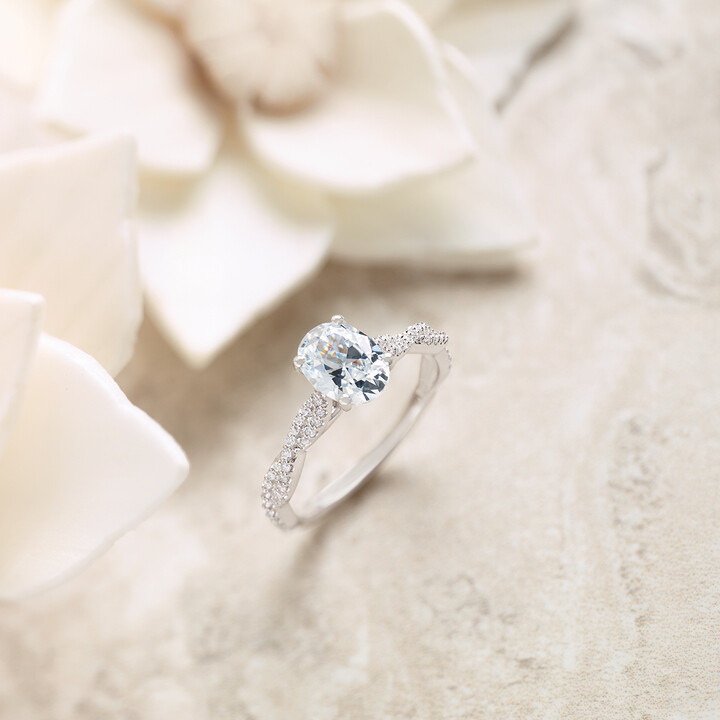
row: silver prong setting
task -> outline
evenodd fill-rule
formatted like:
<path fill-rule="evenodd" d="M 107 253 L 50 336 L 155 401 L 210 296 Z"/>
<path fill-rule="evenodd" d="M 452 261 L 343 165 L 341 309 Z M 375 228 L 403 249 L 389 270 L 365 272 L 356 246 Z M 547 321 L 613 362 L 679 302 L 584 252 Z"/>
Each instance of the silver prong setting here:
<path fill-rule="evenodd" d="M 295 356 L 293 360 L 293 365 L 296 371 L 300 372 L 303 363 L 303 359 L 299 356 Z"/>
<path fill-rule="evenodd" d="M 331 319 L 332 324 L 340 325 L 345 324 L 345 320 L 344 316 L 340 315 L 333 315 Z"/>

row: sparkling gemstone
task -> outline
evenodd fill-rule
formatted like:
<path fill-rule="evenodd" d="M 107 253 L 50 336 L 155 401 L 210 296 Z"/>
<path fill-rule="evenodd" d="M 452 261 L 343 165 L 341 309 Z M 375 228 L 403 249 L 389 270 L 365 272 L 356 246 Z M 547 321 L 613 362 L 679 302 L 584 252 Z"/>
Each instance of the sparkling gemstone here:
<path fill-rule="evenodd" d="M 302 361 L 300 369 L 317 391 L 330 398 L 346 404 L 362 404 L 375 398 L 385 387 L 389 373 L 389 363 L 383 356 L 381 349 L 372 338 L 349 325 L 336 323 L 325 323 L 314 328 L 305 336 L 299 347 L 298 354 Z"/>

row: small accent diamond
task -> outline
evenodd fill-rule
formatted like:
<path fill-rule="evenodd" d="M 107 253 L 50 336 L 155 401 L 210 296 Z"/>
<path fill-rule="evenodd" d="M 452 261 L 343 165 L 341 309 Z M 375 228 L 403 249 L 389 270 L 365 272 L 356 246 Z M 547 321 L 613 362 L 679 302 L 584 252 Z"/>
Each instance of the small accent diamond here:
<path fill-rule="evenodd" d="M 417 323 L 410 326 L 403 332 L 392 335 L 382 335 L 377 338 L 377 342 L 380 348 L 385 352 L 395 357 L 399 357 L 409 350 L 412 345 L 445 345 L 448 341 L 448 336 L 444 333 L 434 331 L 430 326 L 425 323 Z"/>
<path fill-rule="evenodd" d="M 320 433 L 329 416 L 329 400 L 316 391 L 303 405 L 296 415 L 284 444 L 284 448 L 273 462 L 262 483 L 261 499 L 267 515 L 274 524 L 282 524 L 276 510 L 288 501 L 292 475 L 297 457 L 297 448 L 307 449 Z"/>

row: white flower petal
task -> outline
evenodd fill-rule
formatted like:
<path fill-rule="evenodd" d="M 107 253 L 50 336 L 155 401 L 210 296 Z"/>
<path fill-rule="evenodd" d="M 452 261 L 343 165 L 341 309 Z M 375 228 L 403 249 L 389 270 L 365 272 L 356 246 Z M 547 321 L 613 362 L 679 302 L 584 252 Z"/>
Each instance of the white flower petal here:
<path fill-rule="evenodd" d="M 180 18 L 187 0 L 133 0 L 148 10 L 156 13 L 160 16 L 167 19 L 176 20 Z"/>
<path fill-rule="evenodd" d="M 42 297 L 29 293 L 0 289 L 0 454 L 5 447 L 9 434 L 18 412 L 42 327 L 44 303 Z"/>
<path fill-rule="evenodd" d="M 0 79 L 0 154 L 13 150 L 40 144 L 42 135 L 46 134 L 43 128 L 33 117 L 30 100 L 22 94 L 8 86 Z"/>
<path fill-rule="evenodd" d="M 61 580 L 104 550 L 121 534 L 145 517 L 183 481 L 188 471 L 187 459 L 172 438 L 143 412 L 131 404 L 103 368 L 90 357 L 69 344 L 42 335 L 18 421 L 5 451 L 0 456 L 0 597 L 15 598 Z"/>
<path fill-rule="evenodd" d="M 49 47 L 54 18 L 58 4 L 57 0 L 0 0 L 0 77 L 22 88 L 31 88 L 35 86 L 40 77 Z"/>
<path fill-rule="evenodd" d="M 496 183 L 489 168 L 479 162 L 469 167 L 458 169 L 445 176 L 423 180 L 380 195 L 366 198 L 344 198 L 337 201 L 337 236 L 332 248 L 333 256 L 341 260 L 373 264 L 401 264 L 440 270 L 503 269 L 514 262 L 516 251 L 528 246 L 532 238 L 532 229 L 528 226 L 521 200 Z"/>
<path fill-rule="evenodd" d="M 140 162 L 147 168 L 167 173 L 192 174 L 204 171 L 211 163 L 217 149 L 221 133 L 221 121 L 209 97 L 203 89 L 189 55 L 173 31 L 127 0 L 70 0 L 61 19 L 57 41 L 39 103 L 40 114 L 48 121 L 75 132 L 117 129 L 129 130 L 138 140 Z"/>
<path fill-rule="evenodd" d="M 119 371 L 131 356 L 142 312 L 141 295 L 132 216 L 135 204 L 136 180 L 133 142 L 127 137 L 108 136 L 66 143 L 50 147 L 7 154 L 0 159 L 0 286 L 36 292 L 47 299 L 47 315 L 45 329 L 90 353 L 113 374 Z"/>
<path fill-rule="evenodd" d="M 456 57 L 450 57 L 448 67 L 452 87 L 475 134 L 477 149 L 473 163 L 442 175 L 407 184 L 378 195 L 364 198 L 337 198 L 336 205 L 338 230 L 332 249 L 334 256 L 347 261 L 412 265 L 437 269 L 494 269 L 506 267 L 515 260 L 517 251 L 527 247 L 534 238 L 534 224 L 523 193 L 511 169 L 496 114 L 489 108 L 462 72 Z"/>
<path fill-rule="evenodd" d="M 330 242 L 331 224 L 327 204 L 319 195 L 268 176 L 237 150 L 228 149 L 204 180 L 183 189 L 167 185 L 143 188 L 140 221 L 140 245 L 141 267 L 149 310 L 160 327 L 188 363 L 197 367 L 205 366 L 239 333 L 259 316 L 269 311 L 318 269 L 324 260 Z"/>
<path fill-rule="evenodd" d="M 469 157 L 471 142 L 453 99 L 447 90 L 445 72 L 435 41 L 419 17 L 403 3 L 390 2 L 352 3 L 345 6 L 337 74 L 327 96 L 306 110 L 282 116 L 274 116 L 248 110 L 244 119 L 244 128 L 254 151 L 271 164 L 298 178 L 338 192 L 362 192 L 373 191 L 410 178 L 432 174 L 460 164 Z"/>
<path fill-rule="evenodd" d="M 427 22 L 431 24 L 435 23 L 447 14 L 451 7 L 462 0 L 404 0 L 405 4 L 409 6 L 423 18 Z M 360 4 L 369 2 L 367 0 L 345 0 L 343 2 Z"/>
<path fill-rule="evenodd" d="M 490 98 L 498 104 L 503 104 L 515 88 L 538 52 L 560 34 L 571 22 L 574 0 L 465 0 L 457 3 L 436 27 L 438 36 L 457 47 L 471 58 L 475 67 L 476 77 Z"/>
<path fill-rule="evenodd" d="M 445 15 L 449 10 L 458 0 L 404 0 L 428 22 L 433 23 L 437 21 Z"/>

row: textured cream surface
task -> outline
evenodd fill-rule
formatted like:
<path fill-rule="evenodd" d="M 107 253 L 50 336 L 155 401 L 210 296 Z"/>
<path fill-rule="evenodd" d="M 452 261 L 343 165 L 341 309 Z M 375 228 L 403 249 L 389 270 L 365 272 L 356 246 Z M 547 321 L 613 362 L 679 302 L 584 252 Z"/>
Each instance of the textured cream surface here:
<path fill-rule="evenodd" d="M 77 579 L 47 594 L 0 611 L 0 717 L 4 720 L 333 720 L 337 719 L 648 720 L 713 720 L 720 716 L 720 102 L 720 8 L 715 1 L 598 0 L 585 6 L 570 34 L 534 66 L 504 111 L 514 157 L 537 212 L 541 241 L 517 274 L 488 277 L 327 268 L 311 286 L 253 328 L 209 369 L 199 374 L 184 368 L 148 325 L 122 384 L 133 399 L 175 434 L 193 461 L 192 477 L 159 512 Z M 305 331 L 338 312 L 369 333 L 399 330 L 420 318 L 451 335 L 454 370 L 426 416 L 367 489 L 315 530 L 283 534 L 269 524 L 258 506 L 260 480 L 308 388 L 289 363 Z"/>

